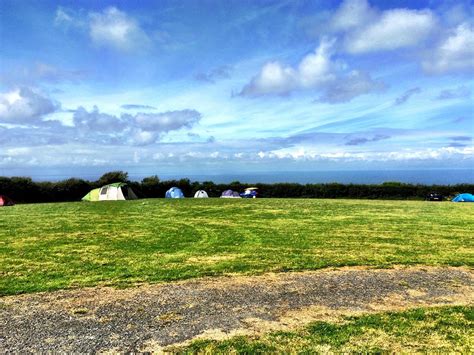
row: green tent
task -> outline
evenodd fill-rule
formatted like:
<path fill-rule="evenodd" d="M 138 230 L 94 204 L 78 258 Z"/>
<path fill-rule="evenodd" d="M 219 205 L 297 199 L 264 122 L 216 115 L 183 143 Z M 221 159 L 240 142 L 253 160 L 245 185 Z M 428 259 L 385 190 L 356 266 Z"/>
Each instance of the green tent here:
<path fill-rule="evenodd" d="M 92 190 L 81 199 L 84 201 L 101 201 L 122 200 L 126 200 L 137 199 L 137 197 L 131 188 L 125 183 L 115 183 L 107 185 Z"/>
<path fill-rule="evenodd" d="M 82 201 L 99 201 L 99 196 L 100 188 L 97 188 L 92 190 L 88 193 L 82 198 Z"/>

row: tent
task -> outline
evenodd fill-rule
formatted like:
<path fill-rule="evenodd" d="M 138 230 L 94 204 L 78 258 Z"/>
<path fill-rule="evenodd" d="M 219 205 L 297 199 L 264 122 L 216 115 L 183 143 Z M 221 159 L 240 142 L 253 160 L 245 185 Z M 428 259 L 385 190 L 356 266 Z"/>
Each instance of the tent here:
<path fill-rule="evenodd" d="M 456 196 L 456 197 L 452 199 L 452 202 L 474 202 L 474 195 L 473 195 L 469 193 L 463 193 Z"/>
<path fill-rule="evenodd" d="M 6 196 L 2 195 L 0 195 L 0 206 L 13 206 L 15 203 L 11 199 Z"/>
<path fill-rule="evenodd" d="M 226 190 L 221 194 L 221 198 L 241 198 L 238 192 L 231 190 Z"/>
<path fill-rule="evenodd" d="M 171 187 L 167 192 L 166 191 L 165 198 L 184 198 L 184 195 L 180 188 L 175 187 Z"/>
<path fill-rule="evenodd" d="M 92 190 L 82 198 L 82 201 L 99 201 L 99 196 L 100 188 L 97 188 Z"/>
<path fill-rule="evenodd" d="M 84 201 L 103 201 L 126 200 L 130 200 L 137 199 L 137 197 L 131 188 L 125 183 L 115 183 L 107 185 L 92 190 L 81 199 Z"/>
<path fill-rule="evenodd" d="M 209 197 L 206 191 L 202 190 L 199 190 L 195 193 L 194 198 L 207 198 Z"/>

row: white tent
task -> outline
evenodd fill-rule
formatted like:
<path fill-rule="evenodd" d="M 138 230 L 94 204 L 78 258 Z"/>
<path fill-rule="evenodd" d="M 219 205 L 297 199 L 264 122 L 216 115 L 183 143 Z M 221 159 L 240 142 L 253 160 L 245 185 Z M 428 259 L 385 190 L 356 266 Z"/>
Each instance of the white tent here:
<path fill-rule="evenodd" d="M 130 187 L 123 183 L 116 183 L 107 185 L 100 188 L 99 197 L 99 201 L 116 200 L 126 200 L 137 199 L 137 197 L 133 191 Z"/>
<path fill-rule="evenodd" d="M 195 193 L 194 198 L 207 198 L 209 197 L 206 191 L 202 190 L 199 190 Z"/>

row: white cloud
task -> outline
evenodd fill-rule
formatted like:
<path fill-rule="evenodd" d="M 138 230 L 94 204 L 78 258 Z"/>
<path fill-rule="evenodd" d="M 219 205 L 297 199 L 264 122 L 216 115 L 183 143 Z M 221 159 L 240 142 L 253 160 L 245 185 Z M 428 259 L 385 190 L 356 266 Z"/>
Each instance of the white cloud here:
<path fill-rule="evenodd" d="M 32 153 L 32 149 L 29 147 L 15 147 L 17 148 L 12 148 L 6 149 L 5 155 L 8 156 L 12 157 L 19 156 L 27 156 L 31 154 Z"/>
<path fill-rule="evenodd" d="M 325 25 L 325 31 L 337 36 L 341 45 L 338 49 L 347 53 L 357 55 L 385 51 L 394 51 L 402 49 L 410 50 L 409 54 L 419 59 L 424 72 L 431 74 L 447 74 L 473 72 L 474 67 L 474 28 L 471 21 L 474 7 L 462 2 L 454 5 L 450 2 L 436 5 L 436 9 L 426 8 L 422 9 L 394 8 L 386 10 L 382 10 L 370 5 L 369 0 L 344 0 L 328 19 Z"/>
<path fill-rule="evenodd" d="M 296 68 L 284 65 L 278 62 L 270 62 L 265 64 L 257 75 L 241 90 L 240 95 L 251 97 L 267 95 L 285 95 L 297 90 L 316 90 L 323 93 L 318 100 L 334 104 L 349 101 L 358 96 L 383 90 L 385 86 L 380 80 L 375 80 L 367 73 L 354 70 L 347 73 L 341 72 L 344 67 L 332 59 L 335 40 L 323 39 L 317 49 L 303 58 Z"/>
<path fill-rule="evenodd" d="M 82 132 L 94 132 L 100 134 L 110 132 L 121 132 L 126 125 L 126 121 L 115 116 L 104 113 L 99 112 L 98 106 L 94 106 L 93 110 L 89 112 L 83 107 L 78 107 L 76 111 L 74 112 L 73 117 L 74 126 Z"/>
<path fill-rule="evenodd" d="M 378 157 L 381 160 L 409 160 L 428 159 L 441 160 L 453 158 L 469 159 L 473 157 L 474 151 L 474 147 L 465 147 L 461 148 L 453 147 L 443 147 L 438 149 L 413 150 L 407 149 L 403 151 L 397 152 L 391 152 L 387 153 L 385 158 L 383 158 L 382 153 L 378 153 L 374 157 Z"/>
<path fill-rule="evenodd" d="M 100 112 L 98 108 L 94 106 L 93 110 L 89 111 L 82 107 L 78 107 L 73 116 L 74 130 L 76 138 L 101 144 L 115 144 L 122 143 L 134 145 L 148 145 L 156 142 L 163 134 L 185 128 L 190 128 L 198 122 L 201 118 L 201 114 L 193 109 L 181 110 L 158 113 L 147 113 L 139 112 L 133 115 L 125 114 L 118 116 Z"/>
<path fill-rule="evenodd" d="M 370 5 L 367 0 L 345 0 L 335 12 L 328 23 L 328 30 L 341 33 L 343 37 L 344 48 L 348 53 L 356 54 L 387 50 L 393 50 L 401 48 L 412 47 L 417 45 L 429 37 L 432 32 L 436 29 L 437 19 L 433 12 L 429 9 L 423 10 L 414 10 L 402 8 L 397 8 L 384 11 L 380 11 Z"/>
<path fill-rule="evenodd" d="M 283 95 L 287 94 L 294 90 L 308 88 L 316 87 L 334 78 L 333 69 L 334 63 L 331 61 L 332 49 L 334 45 L 334 40 L 323 39 L 318 47 L 314 52 L 307 55 L 301 60 L 297 68 L 286 66 L 276 61 L 266 63 L 259 72 L 242 90 L 240 95 L 245 96 L 257 96 L 270 94 Z"/>
<path fill-rule="evenodd" d="M 201 117 L 200 113 L 194 110 L 181 110 L 179 111 L 170 111 L 162 113 L 139 113 L 135 115 L 134 120 L 138 127 L 146 131 L 167 132 L 185 127 L 190 128 L 199 121 Z"/>
<path fill-rule="evenodd" d="M 90 13 L 89 33 L 92 40 L 96 45 L 110 47 L 121 50 L 129 50 L 138 46 L 145 46 L 149 43 L 149 38 L 136 21 L 125 13 L 114 7 L 109 7 L 99 13 L 98 12 Z"/>
<path fill-rule="evenodd" d="M 284 66 L 278 62 L 267 62 L 262 68 L 259 74 L 252 79 L 250 83 L 243 88 L 241 94 L 245 96 L 255 96 L 269 94 L 286 94 L 297 87 L 297 73 L 293 68 Z"/>
<path fill-rule="evenodd" d="M 0 122 L 13 123 L 13 124 L 38 123 L 42 121 L 42 117 L 58 110 L 60 106 L 59 103 L 49 98 L 43 94 L 27 87 L 23 87 L 6 93 L 0 94 Z"/>
<path fill-rule="evenodd" d="M 158 161 L 174 169 L 185 166 L 201 167 L 205 171 L 218 168 L 223 170 L 238 166 L 237 162 L 248 168 L 249 164 L 261 167 L 288 167 L 302 162 L 301 167 L 307 167 L 309 163 L 322 168 L 328 167 L 328 163 L 334 162 L 336 166 L 343 163 L 347 166 L 370 166 L 364 163 L 374 163 L 373 167 L 380 167 L 379 163 L 394 163 L 399 162 L 401 166 L 410 162 L 414 165 L 423 163 L 430 167 L 440 164 L 444 167 L 447 161 L 465 162 L 472 163 L 474 156 L 474 149 L 472 145 L 463 147 L 444 146 L 440 148 L 407 148 L 391 146 L 384 150 L 365 149 L 359 146 L 304 145 L 300 144 L 284 148 L 277 146 L 267 146 L 261 142 L 253 140 L 241 141 L 237 147 L 232 141 L 219 143 L 215 146 L 185 142 L 175 144 L 154 142 L 150 146 L 146 134 L 142 143 L 135 142 L 133 150 L 128 143 L 119 142 L 105 145 L 99 144 L 95 141 L 90 141 L 85 150 L 83 143 L 69 139 L 66 144 L 43 144 L 33 147 L 27 142 L 15 143 L 0 150 L 0 165 L 5 166 L 9 165 L 26 167 L 34 165 L 45 166 L 66 166 L 70 168 L 77 166 L 129 166 L 135 164 L 138 160 L 140 164 L 152 164 Z"/>
<path fill-rule="evenodd" d="M 179 111 L 170 111 L 162 113 L 138 113 L 134 116 L 126 115 L 122 115 L 123 118 L 128 118 L 132 123 L 132 144 L 139 145 L 147 145 L 156 142 L 162 134 L 184 128 L 190 128 L 200 121 L 201 117 L 201 114 L 194 110 L 181 110 Z"/>
<path fill-rule="evenodd" d="M 159 135 L 155 132 L 144 131 L 139 129 L 138 129 L 134 131 L 133 136 L 133 140 L 134 144 L 139 145 L 146 145 L 154 143 L 157 139 Z"/>
<path fill-rule="evenodd" d="M 346 34 L 345 41 L 345 46 L 348 52 L 356 54 L 385 50 L 392 50 L 400 48 L 411 47 L 417 45 L 428 37 L 436 27 L 436 20 L 434 14 L 429 10 L 424 10 L 395 9 L 384 11 L 374 22 L 364 25 L 357 29 Z"/>
<path fill-rule="evenodd" d="M 332 79 L 334 78 L 333 70 L 334 64 L 331 60 L 335 39 L 331 40 L 323 39 L 317 49 L 303 58 L 298 67 L 299 81 L 301 86 L 309 88 L 313 87 Z"/>
<path fill-rule="evenodd" d="M 88 33 L 93 43 L 99 47 L 107 47 L 122 51 L 128 51 L 138 48 L 146 48 L 150 43 L 150 39 L 146 32 L 141 28 L 139 23 L 125 12 L 111 6 L 99 12 L 90 12 L 87 14 L 83 11 L 77 11 L 62 7 L 57 7 L 54 24 L 65 29 L 74 29 Z"/>
<path fill-rule="evenodd" d="M 351 101 L 353 98 L 373 92 L 379 92 L 385 90 L 385 84 L 379 80 L 374 80 L 368 73 L 360 72 L 355 70 L 329 85 L 318 101 L 330 103 L 334 104 Z"/>
<path fill-rule="evenodd" d="M 54 23 L 57 26 L 66 26 L 66 27 L 71 25 L 75 26 L 78 22 L 76 17 L 74 13 L 66 8 L 62 8 L 61 6 L 57 8 L 55 16 Z"/>
<path fill-rule="evenodd" d="M 441 41 L 434 51 L 429 54 L 429 59 L 423 60 L 422 65 L 423 69 L 428 73 L 437 74 L 454 73 L 468 71 L 472 71 L 474 68 L 474 33 L 473 26 L 467 23 L 463 23 L 458 26 L 452 31 L 448 37 Z"/>
<path fill-rule="evenodd" d="M 368 23 L 376 16 L 376 12 L 370 6 L 367 0 L 345 0 L 337 10 L 333 16 L 330 25 L 331 29 L 338 31 L 341 30 L 343 31 L 358 27 Z"/>
<path fill-rule="evenodd" d="M 72 142 L 89 145 L 96 144 L 101 146 L 112 145 L 122 145 L 126 146 L 137 145 L 141 146 L 156 143 L 164 135 L 170 132 L 193 127 L 201 118 L 201 113 L 189 109 L 152 114 L 144 113 L 115 115 L 102 112 L 95 105 L 92 110 L 88 110 L 81 106 L 73 111 L 72 125 L 65 125 L 61 122 L 56 120 L 43 120 L 43 116 L 60 108 L 58 106 L 30 90 L 23 89 L 0 95 L 0 123 L 8 123 L 4 126 L 0 125 L 0 135 L 4 136 L 0 141 L 0 146 L 24 144 L 31 146 L 54 145 L 62 145 Z"/>
<path fill-rule="evenodd" d="M 429 161 L 436 160 L 459 159 L 461 160 L 473 158 L 474 151 L 474 147 L 443 147 L 436 149 L 405 149 L 397 151 L 379 152 L 357 152 L 343 151 L 321 152 L 308 149 L 306 150 L 300 147 L 293 147 L 295 148 L 273 151 L 265 153 L 265 157 L 279 159 L 304 160 L 329 160 L 342 162 L 355 161 L 377 162 L 398 161 L 425 160 Z"/>

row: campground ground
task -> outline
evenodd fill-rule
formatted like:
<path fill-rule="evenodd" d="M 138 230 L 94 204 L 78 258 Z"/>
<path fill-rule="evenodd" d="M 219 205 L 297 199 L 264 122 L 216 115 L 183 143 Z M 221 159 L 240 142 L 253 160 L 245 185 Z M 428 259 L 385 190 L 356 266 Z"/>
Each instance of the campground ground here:
<path fill-rule="evenodd" d="M 463 268 L 408 267 L 382 270 L 351 268 L 294 273 L 283 273 L 249 277 L 238 276 L 211 278 L 154 285 L 144 285 L 128 289 L 90 288 L 5 297 L 1 300 L 0 323 L 5 324 L 0 345 L 0 351 L 111 352 L 115 351 L 132 352 L 169 350 L 182 351 L 192 349 L 196 351 L 262 350 L 288 352 L 294 350 L 349 350 L 365 351 L 401 349 L 405 345 L 407 350 L 467 351 L 474 348 L 474 335 L 471 305 L 474 300 L 474 273 Z M 417 307 L 416 311 L 387 315 L 379 312 L 408 310 Z M 377 313 L 371 322 L 364 321 L 368 313 Z M 315 339 L 301 334 L 312 328 Z M 429 311 L 419 307 L 445 306 Z M 332 334 L 338 327 L 341 334 Z"/>
<path fill-rule="evenodd" d="M 0 317 L 6 326 L 0 333 L 5 350 L 134 350 L 159 349 L 204 335 L 221 334 L 246 336 L 218 342 L 200 341 L 185 349 L 192 351 L 244 351 L 248 349 L 285 352 L 291 349 L 307 351 L 393 349 L 407 341 L 414 350 L 444 349 L 473 350 L 472 320 L 474 205 L 400 201 L 271 199 L 251 200 L 190 199 L 170 200 L 158 199 L 116 202 L 19 205 L 0 210 L 0 294 Z M 378 311 L 397 311 L 393 314 L 365 315 Z M 415 311 L 405 311 L 414 307 L 424 307 Z"/>

